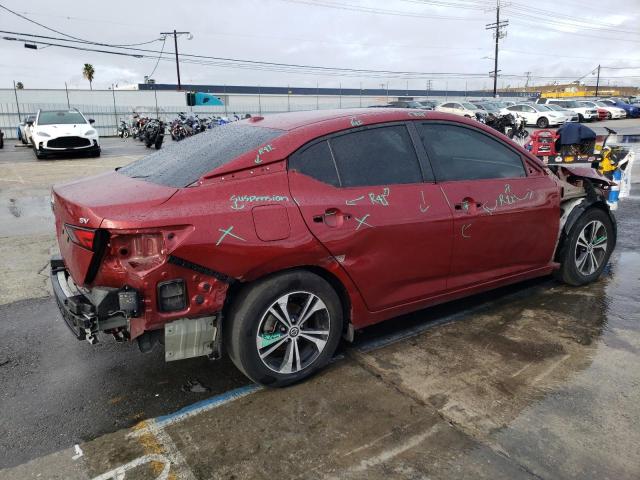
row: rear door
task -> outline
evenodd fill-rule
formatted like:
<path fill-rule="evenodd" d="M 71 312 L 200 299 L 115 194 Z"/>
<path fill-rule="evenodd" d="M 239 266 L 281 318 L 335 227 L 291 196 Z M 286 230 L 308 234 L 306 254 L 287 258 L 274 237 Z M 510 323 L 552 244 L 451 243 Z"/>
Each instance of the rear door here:
<path fill-rule="evenodd" d="M 559 221 L 559 193 L 556 185 L 540 166 L 525 163 L 522 153 L 480 129 L 446 122 L 426 122 L 417 124 L 420 135 L 435 171 L 438 182 L 449 203 L 454 218 L 453 255 L 448 288 L 454 290 L 546 266 L 550 263 L 555 246 Z"/>
<path fill-rule="evenodd" d="M 452 214 L 440 189 L 434 182 L 430 167 L 418 160 L 424 160 L 424 151 L 419 143 L 419 152 L 415 148 L 409 127 L 403 123 L 358 128 L 311 142 L 289 158 L 290 190 L 310 230 L 344 268 L 359 289 L 369 309 L 376 311 L 435 295 L 445 290 L 451 252 Z"/>

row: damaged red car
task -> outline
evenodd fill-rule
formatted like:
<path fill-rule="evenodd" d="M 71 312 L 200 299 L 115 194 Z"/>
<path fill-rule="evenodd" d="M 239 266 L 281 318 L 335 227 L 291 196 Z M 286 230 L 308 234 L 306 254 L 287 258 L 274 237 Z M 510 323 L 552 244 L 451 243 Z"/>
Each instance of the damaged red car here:
<path fill-rule="evenodd" d="M 166 361 L 202 356 L 218 357 L 225 352 L 252 381 L 280 387 L 311 375 L 327 364 L 342 337 L 352 341 L 355 331 L 395 316 L 530 278 L 553 274 L 573 286 L 592 282 L 600 276 L 616 243 L 616 225 L 605 199 L 611 182 L 589 168 L 555 167 L 554 171 L 504 136 L 473 120 L 436 112 L 406 109 L 356 109 L 350 110 L 301 112 L 258 117 L 226 125 L 177 143 L 112 172 L 53 187 L 51 198 L 61 256 L 51 260 L 51 281 L 62 316 L 76 338 L 94 343 L 107 334 L 119 341 L 137 341 L 143 352 L 163 343 Z"/>

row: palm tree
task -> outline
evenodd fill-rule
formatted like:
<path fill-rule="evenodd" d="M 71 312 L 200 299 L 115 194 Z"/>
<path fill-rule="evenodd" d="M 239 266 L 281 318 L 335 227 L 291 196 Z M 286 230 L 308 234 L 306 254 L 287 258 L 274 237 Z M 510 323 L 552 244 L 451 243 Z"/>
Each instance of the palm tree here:
<path fill-rule="evenodd" d="M 94 78 L 95 71 L 93 66 L 90 64 L 84 64 L 83 71 L 83 77 L 89 81 L 90 85 L 90 89 L 92 90 L 92 82 Z"/>
<path fill-rule="evenodd" d="M 19 81 L 19 82 L 16 83 L 16 89 L 20 89 L 20 90 L 24 89 L 24 87 L 23 83 Z"/>

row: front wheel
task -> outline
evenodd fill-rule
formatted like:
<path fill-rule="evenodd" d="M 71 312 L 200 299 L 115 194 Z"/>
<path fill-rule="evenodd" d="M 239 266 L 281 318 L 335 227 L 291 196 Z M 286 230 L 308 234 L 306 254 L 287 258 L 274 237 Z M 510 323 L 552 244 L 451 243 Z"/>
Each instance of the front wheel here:
<path fill-rule="evenodd" d="M 342 331 L 343 317 L 340 299 L 332 287 L 322 278 L 309 272 L 297 271 L 269 277 L 245 288 L 234 300 L 224 326 L 225 345 L 233 362 L 244 374 L 257 383 L 274 387 L 285 386 L 308 377 L 324 367 L 330 360 L 337 347 Z"/>
<path fill-rule="evenodd" d="M 542 117 L 537 120 L 536 124 L 538 128 L 547 128 L 549 125 L 549 121 L 546 117 Z"/>
<path fill-rule="evenodd" d="M 615 234 L 611 220 L 606 212 L 598 208 L 591 208 L 580 217 L 572 228 L 562 249 L 560 257 L 561 267 L 558 273 L 559 279 L 570 285 L 578 286 L 590 283 L 598 279 L 607 263 L 615 245 Z"/>

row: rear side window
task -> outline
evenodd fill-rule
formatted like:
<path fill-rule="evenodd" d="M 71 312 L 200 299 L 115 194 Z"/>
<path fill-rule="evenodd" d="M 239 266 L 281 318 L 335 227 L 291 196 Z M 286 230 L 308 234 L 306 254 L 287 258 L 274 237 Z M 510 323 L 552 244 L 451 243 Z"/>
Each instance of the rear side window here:
<path fill-rule="evenodd" d="M 340 185 L 336 169 L 328 142 L 324 140 L 292 155 L 289 161 L 289 170 L 296 170 L 317 180 L 337 187 Z"/>
<path fill-rule="evenodd" d="M 178 188 L 185 187 L 193 183 L 210 171 L 225 164 L 239 156 L 285 133 L 281 130 L 238 124 L 227 124 L 188 138 L 182 141 L 173 143 L 118 170 L 121 174 L 158 184 Z"/>
<path fill-rule="evenodd" d="M 446 181 L 506 178 L 525 177 L 526 173 L 520 155 L 501 143 L 480 132 L 467 128 L 453 125 L 441 124 L 421 124 L 417 126 L 422 141 L 439 175 L 439 180 Z"/>
<path fill-rule="evenodd" d="M 415 150 L 406 127 L 401 125 L 367 129 L 350 133 L 330 139 L 331 148 L 338 170 L 340 179 L 343 187 L 349 187 L 396 184 L 418 183 L 422 181 L 422 177 Z"/>

